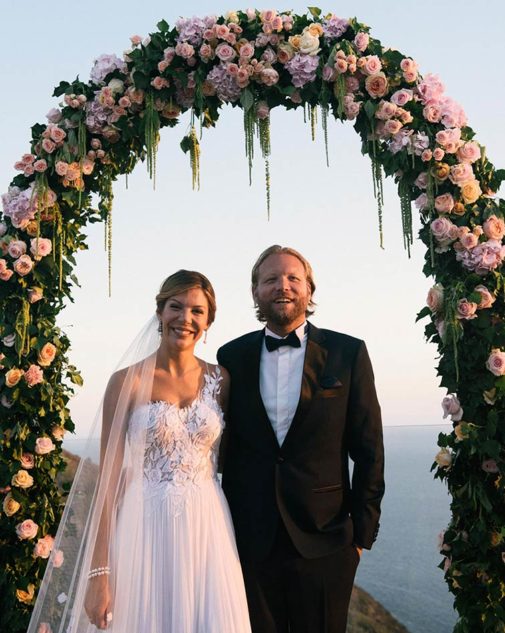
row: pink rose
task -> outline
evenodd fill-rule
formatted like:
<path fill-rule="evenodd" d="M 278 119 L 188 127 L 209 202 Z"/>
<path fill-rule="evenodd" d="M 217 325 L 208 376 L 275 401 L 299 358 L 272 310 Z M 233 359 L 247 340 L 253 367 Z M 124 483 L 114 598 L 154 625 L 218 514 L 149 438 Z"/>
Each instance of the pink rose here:
<path fill-rule="evenodd" d="M 426 189 L 428 182 L 428 176 L 427 172 L 423 172 L 419 173 L 415 181 L 414 182 L 415 186 L 422 190 Z"/>
<path fill-rule="evenodd" d="M 450 168 L 449 178 L 453 184 L 459 185 L 469 181 L 474 178 L 473 169 L 469 163 L 458 163 Z"/>
<path fill-rule="evenodd" d="M 442 112 L 438 102 L 429 102 L 423 109 L 423 116 L 428 122 L 435 123 L 439 122 L 442 116 Z"/>
<path fill-rule="evenodd" d="M 132 35 L 130 38 L 130 40 L 133 46 L 137 46 L 141 44 L 142 42 L 142 37 L 138 35 Z"/>
<path fill-rule="evenodd" d="M 55 449 L 55 445 L 49 437 L 43 436 L 36 439 L 35 445 L 35 453 L 39 455 L 43 455 L 47 454 L 51 452 Z"/>
<path fill-rule="evenodd" d="M 187 42 L 178 42 L 175 48 L 175 54 L 185 59 L 189 59 L 195 54 L 195 50 L 193 46 Z"/>
<path fill-rule="evenodd" d="M 151 85 L 157 90 L 160 90 L 169 86 L 170 85 L 168 80 L 159 76 L 157 76 L 151 81 Z"/>
<path fill-rule="evenodd" d="M 279 78 L 279 74 L 275 69 L 271 68 L 264 68 L 261 72 L 260 76 L 263 83 L 267 86 L 273 86 L 278 82 Z"/>
<path fill-rule="evenodd" d="M 468 232 L 460 235 L 459 241 L 463 248 L 470 250 L 474 248 L 478 245 L 479 241 L 478 236 L 474 233 Z"/>
<path fill-rule="evenodd" d="M 57 144 L 63 142 L 63 141 L 66 137 L 67 136 L 65 131 L 58 127 L 58 126 L 50 124 L 49 126 L 48 124 L 49 137 Z"/>
<path fill-rule="evenodd" d="M 36 535 L 38 531 L 39 527 L 35 522 L 30 519 L 26 519 L 26 520 L 16 526 L 16 534 L 20 540 L 28 540 L 33 539 Z"/>
<path fill-rule="evenodd" d="M 397 105 L 388 101 L 382 100 L 379 105 L 375 113 L 375 117 L 381 120 L 387 120 L 392 118 L 396 113 L 397 109 Z"/>
<path fill-rule="evenodd" d="M 470 302 L 465 298 L 463 298 L 458 301 L 456 309 L 458 319 L 471 320 L 477 317 L 476 313 L 478 306 L 478 304 L 474 302 Z"/>
<path fill-rule="evenodd" d="M 483 231 L 487 238 L 499 241 L 502 240 L 505 234 L 505 223 L 503 218 L 499 218 L 495 215 L 491 215 L 483 224 Z"/>
<path fill-rule="evenodd" d="M 57 108 L 52 108 L 46 115 L 46 117 L 50 123 L 56 124 L 57 123 L 61 120 L 62 116 L 61 110 Z"/>
<path fill-rule="evenodd" d="M 413 99 L 413 91 L 409 89 L 403 89 L 395 91 L 391 97 L 391 101 L 397 105 L 401 107 Z"/>
<path fill-rule="evenodd" d="M 356 35 L 354 39 L 354 43 L 356 47 L 359 52 L 364 52 L 368 46 L 369 42 L 369 36 L 367 33 L 359 31 Z"/>
<path fill-rule="evenodd" d="M 454 226 L 451 221 L 444 217 L 439 217 L 432 222 L 430 226 L 432 233 L 436 239 L 443 240 L 449 238 L 451 234 L 452 227 Z"/>
<path fill-rule="evenodd" d="M 56 145 L 52 140 L 48 138 L 44 138 L 42 141 L 42 148 L 45 152 L 50 154 L 51 153 L 56 149 Z"/>
<path fill-rule="evenodd" d="M 42 382 L 43 382 L 43 372 L 41 368 L 35 364 L 31 364 L 28 370 L 24 373 L 24 377 L 27 384 L 29 388 L 30 388 Z"/>
<path fill-rule="evenodd" d="M 472 163 L 481 158 L 481 150 L 479 145 L 476 142 L 472 141 L 464 144 L 458 149 L 457 154 L 458 159 L 462 162 L 467 162 Z"/>
<path fill-rule="evenodd" d="M 55 170 L 58 175 L 62 177 L 64 177 L 66 174 L 68 170 L 69 164 L 63 161 L 57 161 L 55 165 Z"/>
<path fill-rule="evenodd" d="M 380 72 L 382 68 L 382 64 L 378 56 L 374 55 L 370 55 L 365 58 L 365 62 L 362 68 L 362 72 L 367 75 L 376 75 Z"/>
<path fill-rule="evenodd" d="M 450 213 L 454 207 L 455 202 L 453 196 L 448 193 L 439 195 L 435 199 L 435 206 L 436 210 L 440 213 Z"/>
<path fill-rule="evenodd" d="M 39 159 L 33 164 L 34 170 L 39 173 L 42 173 L 47 170 L 48 165 L 47 164 L 46 160 L 42 159 Z"/>
<path fill-rule="evenodd" d="M 26 254 L 27 246 L 25 242 L 21 240 L 13 240 L 9 242 L 7 251 L 10 256 L 15 259 L 18 259 L 20 256 Z"/>
<path fill-rule="evenodd" d="M 35 459 L 33 454 L 29 453 L 24 453 L 21 455 L 20 462 L 21 464 L 24 469 L 28 470 L 34 467 L 35 463 Z"/>
<path fill-rule="evenodd" d="M 30 273 L 33 267 L 33 262 L 29 255 L 21 255 L 16 261 L 13 266 L 16 273 L 21 276 L 24 276 Z"/>
<path fill-rule="evenodd" d="M 491 307 L 497 298 L 490 292 L 486 286 L 482 285 L 475 286 L 475 291 L 481 295 L 481 299 L 478 305 L 479 309 L 486 309 Z"/>
<path fill-rule="evenodd" d="M 36 260 L 40 260 L 41 258 L 46 256 L 51 253 L 52 249 L 52 241 L 47 238 L 42 238 L 40 237 L 31 239 L 31 244 L 30 251 Z"/>
<path fill-rule="evenodd" d="M 421 160 L 424 162 L 428 162 L 432 160 L 432 151 L 429 149 L 425 149 L 421 154 Z"/>
<path fill-rule="evenodd" d="M 254 55 L 255 50 L 254 45 L 250 42 L 246 42 L 241 46 L 239 50 L 239 54 L 241 59 L 247 60 L 251 59 Z"/>
<path fill-rule="evenodd" d="M 488 459 L 483 461 L 481 466 L 483 471 L 485 472 L 494 474 L 499 472 L 499 469 L 495 460 L 493 459 Z"/>
<path fill-rule="evenodd" d="M 435 161 L 439 162 L 444 158 L 445 154 L 444 150 L 441 148 L 435 148 L 433 151 L 433 157 Z"/>
<path fill-rule="evenodd" d="M 496 348 L 492 350 L 492 351 L 486 362 L 486 368 L 492 373 L 496 376 L 500 376 L 505 375 L 505 352 Z"/>
<path fill-rule="evenodd" d="M 42 538 L 39 538 L 35 546 L 34 545 L 33 557 L 35 558 L 39 557 L 44 559 L 48 558 L 53 548 L 54 544 L 54 539 L 51 535 L 47 535 Z"/>
<path fill-rule="evenodd" d="M 372 98 L 376 98 L 384 96 L 387 92 L 388 88 L 388 81 L 384 73 L 380 72 L 380 73 L 373 75 L 367 77 L 365 83 L 365 87 L 368 93 Z"/>
<path fill-rule="evenodd" d="M 442 284 L 436 284 L 428 291 L 427 302 L 428 306 L 432 312 L 439 312 L 443 308 L 444 296 L 444 292 Z"/>
<path fill-rule="evenodd" d="M 234 49 L 229 45 L 225 43 L 222 43 L 217 46 L 215 51 L 216 55 L 221 61 L 226 62 L 230 61 L 236 57 L 236 53 Z"/>
<path fill-rule="evenodd" d="M 458 399 L 455 395 L 451 394 L 443 398 L 442 402 L 442 406 L 444 413 L 443 417 L 444 419 L 451 415 L 451 421 L 460 421 L 463 416 L 463 410 Z"/>

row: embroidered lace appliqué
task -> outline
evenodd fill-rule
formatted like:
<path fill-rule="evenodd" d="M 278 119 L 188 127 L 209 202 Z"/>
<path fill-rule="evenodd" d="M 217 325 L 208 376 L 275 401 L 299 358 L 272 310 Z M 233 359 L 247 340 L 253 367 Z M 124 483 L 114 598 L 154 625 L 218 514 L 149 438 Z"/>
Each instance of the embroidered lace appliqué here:
<path fill-rule="evenodd" d="M 224 426 L 223 412 L 216 398 L 220 391 L 221 373 L 218 367 L 210 374 L 205 374 L 203 386 L 198 396 L 186 407 L 180 407 L 165 401 L 156 401 L 148 403 L 149 411 L 142 419 L 146 420 L 144 462 L 144 499 L 168 495 L 175 514 L 179 513 L 184 503 L 184 496 L 190 488 L 212 478 L 217 478 L 217 457 L 220 437 Z M 135 416 L 132 416 L 130 429 L 133 436 L 142 429 L 135 428 Z"/>

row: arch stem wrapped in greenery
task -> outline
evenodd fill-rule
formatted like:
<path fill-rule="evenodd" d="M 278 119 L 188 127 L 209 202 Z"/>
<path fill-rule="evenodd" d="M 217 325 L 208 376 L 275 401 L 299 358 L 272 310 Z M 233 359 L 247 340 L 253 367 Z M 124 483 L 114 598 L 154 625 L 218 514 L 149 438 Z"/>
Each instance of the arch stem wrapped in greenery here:
<path fill-rule="evenodd" d="M 106 221 L 106 248 L 111 249 L 112 184 L 120 174 L 129 174 L 139 160 L 145 160 L 152 179 L 156 174 L 156 151 L 162 127 L 176 125 L 182 112 L 192 110 L 191 127 L 180 145 L 190 156 L 193 188 L 199 187 L 200 128 L 216 126 L 223 103 L 243 108 L 246 162 L 250 175 L 256 134 L 266 166 L 267 204 L 270 209 L 269 162 L 271 158 L 269 113 L 273 107 L 304 110 L 314 136 L 318 106 L 326 145 L 329 138 L 328 117 L 353 122 L 365 154 L 370 155 L 382 235 L 382 172 L 398 183 L 405 246 L 409 250 L 413 240 L 411 213 L 412 200 L 421 214 L 420 238 L 427 248 L 424 272 L 436 280 L 420 317 L 430 317 L 425 334 L 438 346 L 441 383 L 449 393 L 442 406 L 454 422 L 454 432 L 440 435 L 434 475 L 446 481 L 452 496 L 452 518 L 441 544 L 444 572 L 460 616 L 457 632 L 503 631 L 505 584 L 505 405 L 504 202 L 495 196 L 505 173 L 495 169 L 476 140 L 461 107 L 446 95 L 438 77 L 420 75 L 416 61 L 370 37 L 369 28 L 355 19 L 345 20 L 311 7 L 307 15 L 252 10 L 232 12 L 223 17 L 180 19 L 172 29 L 164 20 L 148 38 L 132 37 L 132 47 L 123 58 L 102 54 L 94 63 L 89 81 L 62 82 L 53 93 L 62 103 L 48 114 L 48 123 L 33 125 L 29 151 L 14 165 L 19 172 L 3 198 L 3 218 L 0 224 L 0 299 L 3 317 L 0 335 L 0 410 L 1 438 L 0 483 L 4 500 L 0 526 L 2 566 L 0 628 L 14 632 L 24 630 L 48 556 L 61 562 L 62 555 L 53 539 L 63 503 L 54 478 L 64 467 L 61 454 L 63 432 L 74 430 L 67 405 L 80 376 L 67 360 L 69 340 L 55 325 L 56 317 L 72 290 L 75 252 L 86 247 L 83 229 L 88 222 Z M 98 208 L 93 207 L 92 195 L 98 195 Z"/>

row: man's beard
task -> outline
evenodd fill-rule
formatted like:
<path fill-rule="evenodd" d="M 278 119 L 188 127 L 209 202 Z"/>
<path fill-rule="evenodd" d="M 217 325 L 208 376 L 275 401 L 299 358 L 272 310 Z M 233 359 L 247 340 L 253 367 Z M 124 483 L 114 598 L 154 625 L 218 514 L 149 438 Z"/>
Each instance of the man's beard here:
<path fill-rule="evenodd" d="M 262 302 L 257 300 L 257 304 L 259 309 L 262 320 L 266 321 L 279 326 L 286 326 L 299 320 L 301 316 L 305 316 L 307 306 L 305 304 L 301 299 L 296 297 L 291 299 L 291 303 L 285 304 L 287 309 L 280 311 L 276 308 L 274 303 L 269 301 Z"/>

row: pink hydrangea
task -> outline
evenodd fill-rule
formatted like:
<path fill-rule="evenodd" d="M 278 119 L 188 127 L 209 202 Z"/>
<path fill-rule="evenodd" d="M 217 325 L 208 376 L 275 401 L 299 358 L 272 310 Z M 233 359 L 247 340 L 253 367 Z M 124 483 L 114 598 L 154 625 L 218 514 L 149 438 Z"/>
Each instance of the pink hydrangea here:
<path fill-rule="evenodd" d="M 106 76 L 118 69 L 122 73 L 127 73 L 127 67 L 126 63 L 115 55 L 102 54 L 94 60 L 94 64 L 90 73 L 90 79 L 97 84 L 103 84 Z"/>

